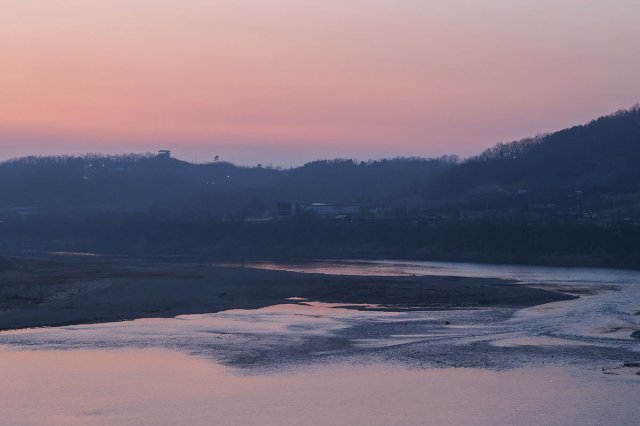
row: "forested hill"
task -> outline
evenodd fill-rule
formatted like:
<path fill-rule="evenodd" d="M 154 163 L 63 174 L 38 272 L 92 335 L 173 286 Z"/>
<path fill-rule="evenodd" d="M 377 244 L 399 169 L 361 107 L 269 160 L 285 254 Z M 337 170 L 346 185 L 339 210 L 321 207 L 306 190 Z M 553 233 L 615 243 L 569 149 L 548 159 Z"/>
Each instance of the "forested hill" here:
<path fill-rule="evenodd" d="M 364 162 L 349 160 L 314 161 L 297 168 L 240 167 L 226 162 L 194 164 L 155 154 L 111 156 L 89 155 L 78 157 L 28 157 L 0 163 L 0 220 L 12 215 L 60 213 L 79 214 L 150 211 L 176 213 L 205 212 L 208 216 L 229 217 L 273 216 L 277 202 L 304 203 L 356 204 L 366 209 L 374 208 L 418 215 L 438 211 L 455 216 L 457 210 L 525 208 L 535 205 L 554 205 L 555 212 L 570 211 L 576 191 L 584 193 L 585 206 L 593 212 L 620 205 L 617 200 L 625 200 L 627 207 L 636 205 L 640 191 L 640 105 L 590 122 L 551 134 L 495 146 L 475 157 L 460 163 L 455 156 L 433 159 L 401 158 Z M 622 198 L 618 194 L 635 194 Z M 525 200 L 516 194 L 527 194 Z"/>
<path fill-rule="evenodd" d="M 428 185 L 427 195 L 442 198 L 449 198 L 472 193 L 486 193 L 519 190 L 542 192 L 564 192 L 578 190 L 594 193 L 627 193 L 640 192 L 640 105 L 595 120 L 585 125 L 577 126 L 554 133 L 496 146 L 444 173 Z"/>
<path fill-rule="evenodd" d="M 233 214 L 248 208 L 263 210 L 272 208 L 277 201 L 340 203 L 360 203 L 419 192 L 429 180 L 454 164 L 455 158 L 428 159 L 402 158 L 365 162 L 346 160 L 316 161 L 297 168 L 281 169 L 259 167 L 240 167 L 224 162 L 205 164 L 193 164 L 154 154 L 117 156 L 90 155 L 79 157 L 30 157 L 7 161 L 0 164 L 0 212 L 27 211 L 66 213 L 84 213 L 144 211 L 152 208 L 171 211 L 205 211 L 210 214 L 221 215 Z"/>
<path fill-rule="evenodd" d="M 348 160 L 316 161 L 297 168 L 239 167 L 228 163 L 192 164 L 161 155 L 88 156 L 76 157 L 30 157 L 0 163 L 0 254 L 26 251 L 83 252 L 142 255 L 196 255 L 214 259 L 313 258 L 365 258 L 369 257 L 606 266 L 640 267 L 640 106 L 556 133 L 497 146 L 461 163 L 454 156 L 435 159 L 403 158 L 364 162 Z M 335 206 L 311 206 L 307 203 L 329 203 Z"/>

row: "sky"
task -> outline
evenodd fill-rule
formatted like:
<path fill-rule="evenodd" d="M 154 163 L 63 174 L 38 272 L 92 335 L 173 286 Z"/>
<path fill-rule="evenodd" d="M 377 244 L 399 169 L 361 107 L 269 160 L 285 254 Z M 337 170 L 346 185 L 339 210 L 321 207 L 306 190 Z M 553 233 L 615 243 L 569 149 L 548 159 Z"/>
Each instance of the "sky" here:
<path fill-rule="evenodd" d="M 640 0 L 75 0 L 0 0 L 0 159 L 26 155 L 141 152 L 171 149 L 177 157 L 202 163 L 216 156 L 240 164 L 296 165 L 318 158 L 373 158 L 405 156 L 473 155 L 492 145 L 574 125 L 640 102 Z"/>

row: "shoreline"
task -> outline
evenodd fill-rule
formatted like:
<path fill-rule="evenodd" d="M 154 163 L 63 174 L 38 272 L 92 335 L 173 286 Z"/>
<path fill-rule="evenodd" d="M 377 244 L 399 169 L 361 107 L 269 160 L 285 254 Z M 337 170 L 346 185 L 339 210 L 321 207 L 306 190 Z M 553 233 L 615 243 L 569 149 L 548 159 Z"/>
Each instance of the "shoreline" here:
<path fill-rule="evenodd" d="M 0 258 L 12 258 L 57 259 L 64 257 L 91 257 L 116 258 L 123 256 L 133 260 L 192 260 L 205 262 L 212 259 L 221 263 L 232 263 L 272 261 L 289 263 L 306 262 L 321 260 L 349 261 L 358 259 L 375 260 L 388 260 L 426 262 L 469 263 L 492 265 L 513 265 L 568 268 L 610 269 L 640 271 L 640 260 L 605 254 L 596 255 L 560 252 L 547 252 L 543 254 L 526 254 L 511 252 L 505 253 L 469 251 L 461 250 L 450 251 L 434 250 L 416 250 L 409 252 L 405 250 L 341 247 L 327 250 L 323 249 L 311 253 L 285 247 L 263 253 L 264 250 L 254 250 L 253 255 L 232 249 L 202 249 L 188 250 L 177 253 L 161 250 L 130 251 L 126 250 L 102 250 L 91 245 L 75 247 L 74 245 L 65 247 L 15 250 L 0 248 Z"/>
<path fill-rule="evenodd" d="M 403 277 L 331 275 L 215 266 L 210 262 L 176 259 L 121 259 L 97 256 L 41 257 L 0 259 L 0 331 L 34 327 L 71 325 L 131 320 L 142 318 L 167 318 L 179 315 L 212 313 L 233 309 L 256 309 L 273 305 L 298 303 L 287 298 L 295 297 L 330 303 L 383 305 L 381 309 L 415 310 L 495 307 L 522 308 L 576 297 L 549 290 L 530 287 L 512 281 L 499 279 L 437 276 L 411 276 Z"/>

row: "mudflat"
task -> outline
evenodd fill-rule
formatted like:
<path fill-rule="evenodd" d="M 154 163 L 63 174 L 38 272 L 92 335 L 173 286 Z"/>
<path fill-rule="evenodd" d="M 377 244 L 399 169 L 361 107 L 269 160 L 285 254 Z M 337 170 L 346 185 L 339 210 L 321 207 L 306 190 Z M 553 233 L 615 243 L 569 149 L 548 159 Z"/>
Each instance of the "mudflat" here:
<path fill-rule="evenodd" d="M 499 279 L 431 276 L 391 277 L 313 274 L 237 267 L 216 266 L 210 262 L 179 259 L 140 259 L 89 256 L 0 258 L 0 330 L 32 327 L 104 322 L 154 317 L 170 317 L 187 314 L 212 313 L 232 309 L 252 309 L 283 303 L 305 303 L 301 301 L 291 302 L 290 298 L 333 303 L 378 305 L 370 309 L 451 309 L 487 306 L 524 307 L 575 298 L 569 295 L 549 290 L 524 286 L 513 281 Z"/>

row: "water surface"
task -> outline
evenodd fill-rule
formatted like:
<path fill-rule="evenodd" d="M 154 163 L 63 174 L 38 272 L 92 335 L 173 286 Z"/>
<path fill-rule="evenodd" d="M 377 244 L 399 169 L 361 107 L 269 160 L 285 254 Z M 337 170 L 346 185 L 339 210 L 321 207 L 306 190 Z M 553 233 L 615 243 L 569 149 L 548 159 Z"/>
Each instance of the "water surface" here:
<path fill-rule="evenodd" d="M 415 311 L 403 310 L 387 311 L 301 300 L 292 294 L 289 303 L 253 310 L 234 310 L 217 313 L 98 324 L 0 332 L 0 410 L 8 424 L 489 424 L 635 424 L 640 415 L 640 368 L 632 365 L 640 360 L 640 343 L 630 338 L 630 331 L 640 328 L 640 294 L 636 271 L 407 262 L 319 262 L 301 265 L 260 264 L 251 266 L 324 273 L 343 273 L 363 275 L 450 275 L 508 278 L 527 284 L 578 294 L 582 297 L 521 310 L 502 308 Z"/>
<path fill-rule="evenodd" d="M 410 370 L 389 364 L 361 365 L 336 365 L 257 375 L 240 375 L 217 363 L 166 350 L 145 350 L 5 351 L 1 353 L 0 373 L 4 381 L 0 393 L 0 407 L 5 425 L 106 425 L 143 424 L 166 425 L 186 424 L 289 425 L 313 424 L 352 425 L 356 424 L 451 425 L 497 425 L 536 424 L 574 425 L 634 424 L 638 417 L 638 388 L 619 380 L 603 379 L 595 386 L 589 379 L 558 369 L 521 369 L 503 372 L 469 369 Z"/>

